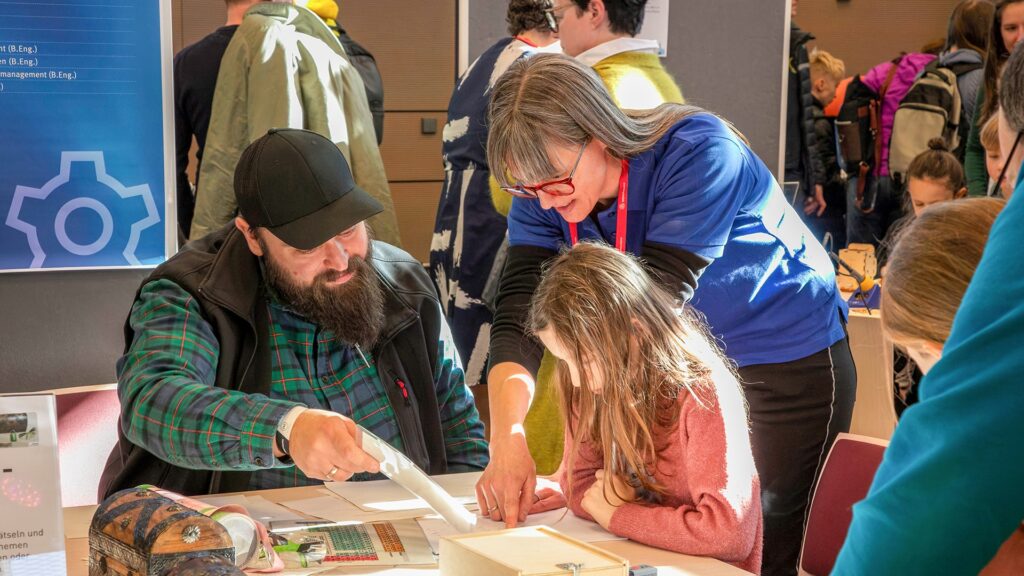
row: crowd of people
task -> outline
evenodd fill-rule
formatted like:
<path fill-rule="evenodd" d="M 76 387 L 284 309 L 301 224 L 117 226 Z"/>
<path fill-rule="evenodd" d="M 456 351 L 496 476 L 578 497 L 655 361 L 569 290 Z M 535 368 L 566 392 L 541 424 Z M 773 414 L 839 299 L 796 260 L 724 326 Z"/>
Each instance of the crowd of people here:
<path fill-rule="evenodd" d="M 382 85 L 368 52 L 346 35 L 334 0 L 227 0 L 228 24 L 178 54 L 174 64 L 180 231 L 190 242 L 142 282 L 126 322 L 124 355 L 116 362 L 122 411 L 118 441 L 101 480 L 100 497 L 143 483 L 196 495 L 376 478 L 380 465 L 359 446 L 363 429 L 387 441 L 431 474 L 481 471 L 476 490 L 480 513 L 513 528 L 533 513 L 564 507 L 619 536 L 676 552 L 714 557 L 755 574 L 796 575 L 809 500 L 835 436 L 850 429 L 858 379 L 847 332 L 848 309 L 826 248 L 859 241 L 886 247 L 882 314 L 884 329 L 926 375 L 916 405 L 904 412 L 868 497 L 859 504 L 835 573 L 1012 573 L 1020 568 L 1023 464 L 1018 456 L 1024 398 L 1011 384 L 1024 367 L 1014 345 L 1024 329 L 1024 265 L 1017 254 L 1024 209 L 1014 195 L 1024 157 L 1024 48 L 1024 0 L 963 0 L 953 10 L 942 51 L 907 54 L 850 78 L 842 62 L 792 25 L 784 179 L 798 190 L 795 202 L 730 121 L 691 104 L 659 60 L 657 43 L 638 37 L 647 0 L 508 0 L 508 35 L 483 52 L 456 84 L 443 133 L 445 176 L 427 268 L 402 250 L 380 154 Z M 471 387 L 486 384 L 490 416 L 486 432 Z M 199 148 L 196 187 L 186 174 L 193 137 Z M 554 474 L 562 490 L 536 490 L 538 474 Z"/>

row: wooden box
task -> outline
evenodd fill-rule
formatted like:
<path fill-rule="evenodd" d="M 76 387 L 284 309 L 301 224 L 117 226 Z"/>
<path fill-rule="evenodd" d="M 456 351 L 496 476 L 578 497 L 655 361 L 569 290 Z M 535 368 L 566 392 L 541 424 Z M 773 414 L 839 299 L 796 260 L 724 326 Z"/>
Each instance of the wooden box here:
<path fill-rule="evenodd" d="M 566 536 L 547 526 L 537 526 L 490 532 L 465 534 L 443 537 L 440 542 L 439 564 L 441 576 L 547 576 L 576 574 L 590 576 L 628 576 L 628 564 L 626 560 L 616 555 L 591 545 Z M 573 571 L 571 564 L 579 566 L 578 572 Z"/>
<path fill-rule="evenodd" d="M 203 558 L 206 569 L 200 573 L 226 575 L 244 574 L 234 566 L 234 546 L 226 530 L 216 521 L 200 513 L 184 507 L 165 497 L 147 489 L 128 489 L 113 494 L 97 508 L 89 529 L 89 576 L 164 576 L 175 573 L 175 568 L 185 562 Z"/>
<path fill-rule="evenodd" d="M 850 266 L 865 278 L 876 278 L 878 271 L 877 261 L 874 246 L 867 244 L 859 244 L 853 243 L 849 247 L 839 251 L 839 258 L 846 264 Z M 848 272 L 843 266 L 838 266 L 837 281 L 841 290 L 845 292 L 852 292 L 858 289 L 859 284 Z"/>

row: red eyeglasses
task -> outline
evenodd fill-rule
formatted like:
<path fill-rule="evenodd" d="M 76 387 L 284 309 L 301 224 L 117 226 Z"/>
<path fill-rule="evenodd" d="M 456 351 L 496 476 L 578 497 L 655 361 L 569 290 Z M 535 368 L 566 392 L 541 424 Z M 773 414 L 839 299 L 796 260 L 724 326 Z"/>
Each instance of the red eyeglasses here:
<path fill-rule="evenodd" d="M 572 180 L 589 140 L 582 145 L 572 169 L 567 177 L 562 179 L 542 183 L 536 186 L 529 186 L 518 183 L 514 186 L 502 186 L 501 188 L 514 196 L 531 199 L 537 199 L 539 191 L 550 195 L 557 196 L 564 196 L 571 195 L 575 190 Z"/>

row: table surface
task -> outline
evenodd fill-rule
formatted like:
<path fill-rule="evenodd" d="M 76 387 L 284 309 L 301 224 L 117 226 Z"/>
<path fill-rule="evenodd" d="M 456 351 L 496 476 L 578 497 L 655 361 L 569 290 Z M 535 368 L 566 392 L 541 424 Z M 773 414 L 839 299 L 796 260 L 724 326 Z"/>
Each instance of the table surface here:
<path fill-rule="evenodd" d="M 632 564 L 647 564 L 658 567 L 658 576 L 751 576 L 748 572 L 712 558 L 684 555 L 654 548 L 626 540 L 594 543 L 595 545 L 626 558 Z M 97 506 L 64 508 L 64 526 L 66 537 L 68 576 L 86 576 L 88 572 L 88 525 Z M 436 567 L 383 568 L 379 567 L 357 567 L 348 566 L 313 571 L 305 570 L 287 570 L 278 574 L 298 575 L 303 574 L 378 574 L 392 576 L 426 576 L 439 573 Z M 249 492 L 245 494 L 254 496 L 258 495 L 275 503 L 317 496 L 319 487 L 302 487 Z"/>

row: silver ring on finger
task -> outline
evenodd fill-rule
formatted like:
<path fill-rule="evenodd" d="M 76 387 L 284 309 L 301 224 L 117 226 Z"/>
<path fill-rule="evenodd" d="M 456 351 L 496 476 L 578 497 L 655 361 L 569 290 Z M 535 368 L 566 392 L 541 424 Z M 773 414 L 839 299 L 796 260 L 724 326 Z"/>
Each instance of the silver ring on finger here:
<path fill-rule="evenodd" d="M 334 476 L 339 470 L 340 469 L 336 466 L 332 466 L 332 468 L 327 472 L 326 477 L 327 479 L 332 481 L 334 480 Z"/>

